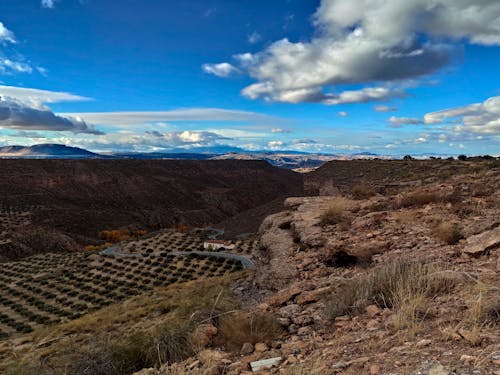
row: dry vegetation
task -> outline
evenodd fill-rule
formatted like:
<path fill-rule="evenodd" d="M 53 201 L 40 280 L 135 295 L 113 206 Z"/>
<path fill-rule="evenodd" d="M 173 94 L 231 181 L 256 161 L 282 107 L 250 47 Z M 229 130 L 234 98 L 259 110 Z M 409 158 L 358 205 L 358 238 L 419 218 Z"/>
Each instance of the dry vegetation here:
<path fill-rule="evenodd" d="M 254 344 L 259 343 L 265 343 L 269 344 L 280 336 L 283 331 L 275 316 L 267 313 L 240 313 L 221 318 L 219 332 L 216 343 L 222 345 L 227 351 L 239 352 L 244 343 Z"/>
<path fill-rule="evenodd" d="M 0 347 L 0 355 L 19 358 L 18 363 L 11 363 L 6 370 L 8 374 L 66 374 L 83 375 L 113 374 L 126 375 L 145 367 L 152 367 L 185 359 L 195 351 L 191 341 L 191 333 L 197 324 L 204 321 L 215 321 L 216 317 L 232 311 L 237 311 L 239 305 L 228 288 L 235 280 L 231 277 L 189 282 L 185 284 L 159 289 L 114 305 L 70 322 L 35 331 L 30 337 L 24 339 L 24 347 L 13 353 L 9 346 Z"/>
<path fill-rule="evenodd" d="M 349 210 L 351 204 L 349 200 L 345 198 L 341 197 L 335 197 L 330 203 L 327 209 L 321 216 L 320 220 L 320 224 L 324 226 L 327 225 L 332 225 L 339 224 L 342 229 L 347 229 L 352 220 L 352 216 Z"/>

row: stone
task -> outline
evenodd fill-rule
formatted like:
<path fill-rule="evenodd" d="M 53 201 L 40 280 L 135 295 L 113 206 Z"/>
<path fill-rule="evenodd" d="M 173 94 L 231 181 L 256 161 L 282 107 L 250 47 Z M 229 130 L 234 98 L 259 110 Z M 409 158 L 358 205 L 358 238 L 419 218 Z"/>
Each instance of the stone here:
<path fill-rule="evenodd" d="M 371 305 L 367 306 L 365 310 L 366 310 L 367 315 L 372 318 L 379 314 L 380 313 L 380 309 L 375 305 Z"/>
<path fill-rule="evenodd" d="M 201 351 L 197 354 L 198 358 L 202 364 L 210 364 L 222 362 L 224 360 L 228 358 L 228 354 L 224 352 L 216 350 L 214 350 L 206 349 Z"/>
<path fill-rule="evenodd" d="M 472 256 L 479 256 L 488 252 L 491 250 L 498 249 L 500 246 L 500 226 L 499 226 L 491 230 L 469 237 L 466 242 L 466 246 L 464 247 L 463 252 Z"/>
<path fill-rule="evenodd" d="M 380 374 L 381 369 L 380 365 L 376 364 L 372 364 L 369 369 L 370 375 L 376 375 Z"/>
<path fill-rule="evenodd" d="M 278 314 L 281 317 L 290 319 L 301 312 L 301 309 L 299 305 L 295 304 L 290 304 L 279 309 Z"/>
<path fill-rule="evenodd" d="M 369 331 L 373 331 L 379 329 L 380 324 L 376 319 L 372 319 L 367 323 L 366 327 Z"/>
<path fill-rule="evenodd" d="M 425 347 L 430 345 L 433 342 L 429 339 L 423 339 L 421 340 L 416 343 L 416 347 L 419 348 Z"/>
<path fill-rule="evenodd" d="M 270 368 L 277 365 L 281 363 L 282 359 L 282 357 L 277 357 L 273 358 L 267 359 L 251 362 L 250 365 L 252 371 L 256 372 L 262 369 Z"/>
<path fill-rule="evenodd" d="M 460 361 L 465 363 L 466 364 L 470 365 L 474 363 L 476 359 L 476 357 L 469 355 L 464 354 L 460 356 Z"/>
<path fill-rule="evenodd" d="M 444 366 L 439 363 L 437 363 L 430 368 L 427 374 L 430 375 L 449 375 L 451 374 Z"/>
<path fill-rule="evenodd" d="M 267 303 L 271 306 L 280 306 L 291 300 L 296 296 L 300 294 L 303 290 L 301 288 L 297 287 L 293 287 L 293 288 L 282 290 L 276 293 L 267 300 Z"/>
<path fill-rule="evenodd" d="M 319 301 L 322 297 L 323 297 L 330 291 L 330 287 L 323 287 L 325 288 L 321 288 L 311 291 L 304 292 L 299 295 L 295 298 L 296 303 L 300 305 Z"/>
<path fill-rule="evenodd" d="M 217 335 L 218 329 L 211 324 L 202 324 L 196 328 L 192 334 L 193 345 L 198 348 L 204 348 L 208 346 L 212 342 L 213 338 Z"/>
<path fill-rule="evenodd" d="M 269 349 L 267 345 L 264 343 L 256 343 L 254 347 L 255 352 L 258 353 L 262 353 L 268 350 Z"/>
<path fill-rule="evenodd" d="M 240 354 L 244 355 L 248 355 L 253 353 L 254 351 L 254 347 L 250 342 L 249 344 L 248 342 L 243 344 L 240 350 Z"/>
<path fill-rule="evenodd" d="M 297 334 L 301 336 L 303 336 L 307 335 L 311 333 L 311 328 L 308 326 L 304 326 L 306 327 L 301 327 L 297 330 Z"/>

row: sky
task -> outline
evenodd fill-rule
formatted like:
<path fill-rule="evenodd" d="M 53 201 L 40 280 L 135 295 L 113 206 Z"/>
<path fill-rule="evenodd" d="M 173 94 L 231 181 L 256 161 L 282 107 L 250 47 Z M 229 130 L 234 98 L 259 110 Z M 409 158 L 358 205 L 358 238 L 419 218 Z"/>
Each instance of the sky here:
<path fill-rule="evenodd" d="M 493 0 L 175 0 L 1 0 L 0 5 L 0 145 L 29 145 L 43 143 L 59 143 L 100 152 L 123 151 L 175 151 L 288 150 L 339 154 L 369 152 L 388 155 L 425 154 L 459 155 L 500 154 L 500 1 Z"/>

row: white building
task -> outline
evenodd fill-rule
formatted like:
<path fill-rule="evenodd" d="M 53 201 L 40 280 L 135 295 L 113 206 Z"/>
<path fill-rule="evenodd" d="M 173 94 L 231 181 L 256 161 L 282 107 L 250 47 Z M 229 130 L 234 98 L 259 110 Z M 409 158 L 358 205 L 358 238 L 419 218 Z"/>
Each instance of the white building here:
<path fill-rule="evenodd" d="M 206 240 L 203 245 L 204 249 L 209 250 L 231 250 L 235 249 L 235 245 L 230 241 L 222 240 Z"/>

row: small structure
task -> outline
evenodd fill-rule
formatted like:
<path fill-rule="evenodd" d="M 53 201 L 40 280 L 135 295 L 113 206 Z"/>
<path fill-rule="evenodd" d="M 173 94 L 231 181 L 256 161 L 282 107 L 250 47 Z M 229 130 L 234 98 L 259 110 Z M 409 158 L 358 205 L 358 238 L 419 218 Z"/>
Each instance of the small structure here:
<path fill-rule="evenodd" d="M 203 246 L 205 250 L 231 250 L 235 249 L 235 245 L 230 241 L 226 240 L 220 240 L 210 239 L 205 241 Z"/>

